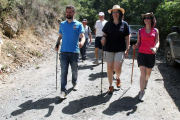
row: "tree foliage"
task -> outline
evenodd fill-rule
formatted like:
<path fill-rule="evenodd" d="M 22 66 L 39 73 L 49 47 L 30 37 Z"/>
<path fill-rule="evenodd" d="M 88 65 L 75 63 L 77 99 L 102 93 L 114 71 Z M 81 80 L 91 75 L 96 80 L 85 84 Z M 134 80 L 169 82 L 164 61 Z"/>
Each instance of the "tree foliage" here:
<path fill-rule="evenodd" d="M 169 32 L 170 34 L 171 28 L 172 26 L 176 26 L 180 25 L 180 2 L 166 2 L 158 6 L 158 8 L 157 8 L 155 16 L 156 16 L 158 22 L 157 26 L 159 29 L 161 35 L 161 39 L 165 39 L 165 37 L 166 37 Z"/>
<path fill-rule="evenodd" d="M 130 24 L 140 24 L 142 23 L 142 19 L 141 14 L 147 13 L 148 12 L 152 12 L 154 13 L 157 20 L 157 26 L 155 26 L 159 29 L 160 33 L 160 40 L 162 44 L 160 45 L 164 45 L 165 39 L 168 33 L 170 33 L 170 30 L 171 26 L 176 25 L 180 25 L 180 0 L 78 0 L 80 4 L 81 7 L 79 12 L 80 20 L 83 18 L 87 18 L 89 22 L 88 24 L 89 24 L 92 28 L 95 23 L 96 20 L 98 20 L 98 12 L 103 11 L 105 14 L 105 19 L 109 20 L 109 14 L 107 11 L 113 7 L 113 5 L 117 4 L 121 6 L 121 7 L 125 9 L 125 15 L 124 13 L 125 21 L 126 21 Z"/>
<path fill-rule="evenodd" d="M 61 16 L 61 17 L 65 15 L 65 6 L 69 4 L 74 5 L 76 8 L 76 13 L 75 18 L 80 21 L 84 18 L 88 19 L 88 24 L 92 29 L 94 25 L 96 20 L 98 20 L 98 13 L 100 12 L 104 12 L 105 14 L 105 19 L 109 21 L 109 15 L 108 10 L 110 9 L 116 4 L 120 5 L 121 7 L 125 9 L 125 15 L 124 13 L 125 21 L 126 21 L 130 24 L 141 24 L 142 20 L 141 14 L 147 13 L 148 12 L 152 12 L 155 14 L 157 21 L 157 26 L 155 26 L 159 29 L 160 33 L 160 39 L 163 43 L 168 33 L 170 33 L 170 28 L 175 25 L 180 25 L 180 0 L 1 0 L 0 5 L 0 13 L 1 21 L 4 16 L 7 16 L 7 13 L 16 15 L 12 13 L 16 11 L 17 5 L 19 8 L 17 9 L 27 9 L 27 4 L 36 2 L 39 6 L 44 6 L 51 12 L 55 12 Z M 37 12 L 30 12 L 37 16 Z M 35 17 L 34 18 L 30 18 L 36 20 L 39 18 Z M 35 6 L 34 9 L 31 10 L 34 11 L 37 9 Z"/>

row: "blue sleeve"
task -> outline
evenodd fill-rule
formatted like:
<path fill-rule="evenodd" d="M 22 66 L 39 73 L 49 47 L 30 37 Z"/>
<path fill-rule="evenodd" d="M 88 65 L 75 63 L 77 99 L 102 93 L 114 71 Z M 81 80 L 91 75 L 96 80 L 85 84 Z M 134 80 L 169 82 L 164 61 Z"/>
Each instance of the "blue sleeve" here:
<path fill-rule="evenodd" d="M 60 34 L 62 34 L 62 24 L 60 24 L 59 31 Z"/>
<path fill-rule="evenodd" d="M 81 33 L 85 33 L 84 27 L 83 26 L 81 22 L 80 24 L 79 31 L 79 35 Z"/>

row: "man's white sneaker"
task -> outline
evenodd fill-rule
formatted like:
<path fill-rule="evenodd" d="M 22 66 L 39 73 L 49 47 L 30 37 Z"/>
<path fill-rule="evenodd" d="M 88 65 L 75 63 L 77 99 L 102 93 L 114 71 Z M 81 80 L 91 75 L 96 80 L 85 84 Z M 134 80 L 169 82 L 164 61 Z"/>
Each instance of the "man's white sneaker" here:
<path fill-rule="evenodd" d="M 66 99 L 67 93 L 68 92 L 62 91 L 61 90 L 60 99 Z"/>
<path fill-rule="evenodd" d="M 141 102 L 145 101 L 144 100 L 145 91 L 140 91 L 139 94 L 139 101 Z"/>
<path fill-rule="evenodd" d="M 99 64 L 98 59 L 97 59 L 92 63 L 95 64 Z"/>

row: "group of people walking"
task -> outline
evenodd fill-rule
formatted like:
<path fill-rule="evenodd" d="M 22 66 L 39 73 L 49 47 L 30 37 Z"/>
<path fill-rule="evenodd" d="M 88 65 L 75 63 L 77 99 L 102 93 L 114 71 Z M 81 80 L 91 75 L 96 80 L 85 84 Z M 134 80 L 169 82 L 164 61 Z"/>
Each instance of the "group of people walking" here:
<path fill-rule="evenodd" d="M 125 58 L 127 58 L 130 46 L 130 35 L 131 35 L 129 26 L 127 22 L 123 20 L 124 16 L 125 10 L 118 5 L 114 5 L 113 8 L 108 10 L 108 12 L 110 15 L 110 20 L 108 21 L 104 19 L 105 15 L 104 12 L 99 12 L 99 20 L 96 21 L 95 26 L 95 36 L 96 34 L 95 43 L 95 60 L 92 64 L 99 64 L 98 57 L 98 53 L 99 49 L 103 49 L 103 58 L 104 62 L 107 62 L 107 74 L 109 82 L 109 86 L 108 93 L 112 94 L 114 90 L 113 83 L 113 73 L 115 70 L 116 78 L 116 85 L 118 88 L 121 87 L 121 80 L 120 78 L 122 65 Z M 75 7 L 69 4 L 66 8 L 66 21 L 61 22 L 59 30 L 59 35 L 55 49 L 57 52 L 59 49 L 60 42 L 62 39 L 62 43 L 60 52 L 61 74 L 61 91 L 60 98 L 66 98 L 67 92 L 67 87 L 66 89 L 67 82 L 68 66 L 71 65 L 72 73 L 72 78 L 73 90 L 77 90 L 78 86 L 78 69 L 79 51 L 79 47 L 83 63 L 86 59 L 86 45 L 88 42 L 89 37 L 90 39 L 90 44 L 92 41 L 91 29 L 87 24 L 87 19 L 83 19 L 82 23 L 77 21 L 74 17 L 75 13 Z M 143 19 L 142 24 L 145 26 L 139 30 L 137 43 L 132 46 L 133 49 L 139 49 L 137 58 L 138 66 L 140 69 L 141 74 L 140 77 L 140 85 L 139 100 L 143 102 L 145 91 L 145 89 L 153 67 L 155 63 L 155 55 L 158 49 L 159 45 L 159 32 L 157 28 L 154 28 L 156 23 L 155 17 L 154 17 L 153 13 L 142 14 Z"/>

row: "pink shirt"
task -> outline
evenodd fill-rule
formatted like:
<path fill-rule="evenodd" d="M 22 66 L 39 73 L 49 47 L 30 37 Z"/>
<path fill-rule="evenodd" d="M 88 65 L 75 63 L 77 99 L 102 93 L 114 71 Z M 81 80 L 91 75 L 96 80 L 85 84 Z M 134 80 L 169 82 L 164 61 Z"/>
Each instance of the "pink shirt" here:
<path fill-rule="evenodd" d="M 154 54 L 151 49 L 153 47 L 155 47 L 155 42 L 156 34 L 156 30 L 153 28 L 152 28 L 150 33 L 146 33 L 146 32 L 145 28 L 141 28 L 140 33 L 140 43 L 139 52 L 141 53 L 150 54 Z"/>

